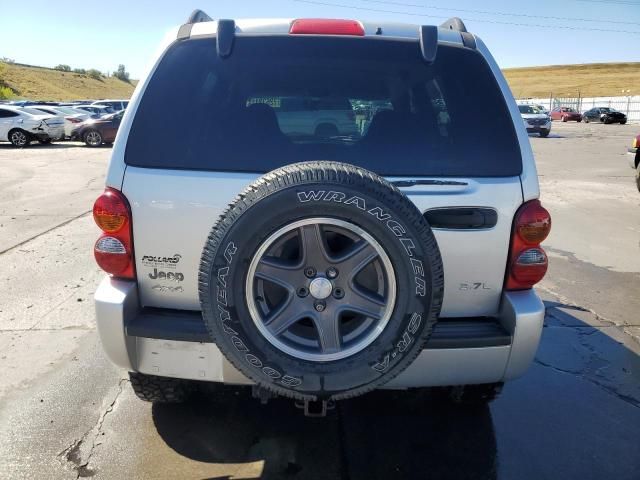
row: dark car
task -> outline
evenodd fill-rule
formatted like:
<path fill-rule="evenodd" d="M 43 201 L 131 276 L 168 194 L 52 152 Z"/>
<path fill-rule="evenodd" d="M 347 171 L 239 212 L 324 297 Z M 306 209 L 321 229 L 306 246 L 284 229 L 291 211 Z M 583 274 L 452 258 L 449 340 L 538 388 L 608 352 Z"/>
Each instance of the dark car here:
<path fill-rule="evenodd" d="M 562 122 L 573 121 L 582 122 L 582 114 L 570 107 L 556 107 L 550 112 L 550 116 L 552 120 L 561 120 Z"/>
<path fill-rule="evenodd" d="M 595 107 L 583 113 L 583 118 L 585 121 L 587 123 L 591 121 L 599 122 L 607 124 L 614 123 L 626 124 L 627 120 L 626 115 L 612 108 L 608 107 Z"/>
<path fill-rule="evenodd" d="M 87 120 L 81 123 L 71 134 L 71 139 L 79 139 L 84 142 L 88 146 L 93 147 L 97 147 L 103 144 L 110 144 L 114 141 L 124 113 L 124 110 L 113 114 L 106 115 L 100 118 Z"/>

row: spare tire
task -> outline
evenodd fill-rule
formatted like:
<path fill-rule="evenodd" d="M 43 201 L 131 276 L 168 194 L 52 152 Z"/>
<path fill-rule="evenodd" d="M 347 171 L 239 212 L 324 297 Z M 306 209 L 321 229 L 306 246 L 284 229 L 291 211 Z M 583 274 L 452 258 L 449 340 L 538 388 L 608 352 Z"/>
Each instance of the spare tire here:
<path fill-rule="evenodd" d="M 429 225 L 414 204 L 392 184 L 371 172 L 347 164 L 331 162 L 307 162 L 287 166 L 264 175 L 245 190 L 218 219 L 205 244 L 199 272 L 199 292 L 204 321 L 219 349 L 236 368 L 259 385 L 278 394 L 308 400 L 347 398 L 367 392 L 392 379 L 410 365 L 423 348 L 439 315 L 443 293 L 443 267 L 437 244 Z"/>

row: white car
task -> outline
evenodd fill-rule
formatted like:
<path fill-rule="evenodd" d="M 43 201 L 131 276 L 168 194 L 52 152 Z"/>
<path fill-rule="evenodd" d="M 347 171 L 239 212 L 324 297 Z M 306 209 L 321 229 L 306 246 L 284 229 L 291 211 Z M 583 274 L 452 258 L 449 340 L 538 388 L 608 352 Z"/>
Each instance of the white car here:
<path fill-rule="evenodd" d="M 533 106 L 535 107 L 541 112 L 548 115 L 550 114 L 549 108 L 548 110 L 545 106 L 538 104 L 534 104 Z"/>
<path fill-rule="evenodd" d="M 95 101 L 91 104 L 93 105 L 110 107 L 114 111 L 118 111 L 125 110 L 129 104 L 129 100 L 123 99 L 104 99 L 102 100 Z"/>
<path fill-rule="evenodd" d="M 315 136 L 327 138 L 338 136 L 353 136 L 359 133 L 355 120 L 355 115 L 352 105 L 347 99 L 341 98 L 335 99 L 306 97 L 280 97 L 277 105 L 270 105 L 275 111 L 280 129 L 287 135 L 301 137 Z M 250 103 L 254 103 L 258 99 L 251 99 Z"/>
<path fill-rule="evenodd" d="M 64 120 L 58 117 L 46 114 L 38 110 L 27 107 L 18 107 L 6 105 L 0 105 L 0 141 L 7 141 L 12 143 L 16 147 L 24 147 L 29 145 L 31 141 L 37 140 L 41 143 L 49 143 L 53 140 L 61 139 L 64 135 Z"/>
<path fill-rule="evenodd" d="M 542 112 L 535 105 L 517 105 L 528 133 L 538 133 L 542 137 L 546 137 L 549 135 L 551 128 L 551 120 L 550 116 Z"/>
<path fill-rule="evenodd" d="M 83 111 L 89 113 L 92 118 L 96 118 L 112 113 L 116 113 L 110 106 L 104 105 L 97 105 L 90 104 L 86 105 L 77 105 L 72 108 Z"/>
<path fill-rule="evenodd" d="M 64 121 L 64 133 L 65 137 L 70 137 L 73 130 L 80 123 L 90 118 L 91 114 L 88 112 L 80 110 L 76 110 L 71 107 L 61 106 L 37 105 L 33 105 L 28 108 L 39 110 L 45 114 L 54 115 L 63 119 Z"/>

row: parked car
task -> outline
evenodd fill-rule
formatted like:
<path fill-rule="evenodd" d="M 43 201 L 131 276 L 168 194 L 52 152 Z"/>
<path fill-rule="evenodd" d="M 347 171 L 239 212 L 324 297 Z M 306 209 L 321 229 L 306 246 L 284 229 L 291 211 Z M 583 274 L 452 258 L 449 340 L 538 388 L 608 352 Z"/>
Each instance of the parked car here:
<path fill-rule="evenodd" d="M 322 98 L 303 96 L 281 97 L 277 105 L 272 105 L 277 117 L 279 127 L 286 135 L 312 136 L 328 138 L 340 136 L 358 135 L 359 131 L 355 122 L 355 114 L 350 101 L 346 98 Z M 249 99 L 249 103 L 260 103 L 261 97 Z"/>
<path fill-rule="evenodd" d="M 64 129 L 65 137 L 70 137 L 73 130 L 78 124 L 90 118 L 90 113 L 82 110 L 76 110 L 72 108 L 63 106 L 53 106 L 39 105 L 40 104 L 29 107 L 35 109 L 47 114 L 57 116 L 63 118 L 64 122 Z"/>
<path fill-rule="evenodd" d="M 615 123 L 626 124 L 627 120 L 626 115 L 610 107 L 595 107 L 583 113 L 583 118 L 586 124 L 592 121 L 608 124 Z"/>
<path fill-rule="evenodd" d="M 563 122 L 571 121 L 582 122 L 582 115 L 574 109 L 570 107 L 555 107 L 550 114 L 550 118 L 553 120 L 560 120 Z"/>
<path fill-rule="evenodd" d="M 99 100 L 92 102 L 92 105 L 99 105 L 111 107 L 112 110 L 115 111 L 125 110 L 129 104 L 129 100 L 124 100 L 122 99 L 118 100 L 107 99 L 103 100 Z"/>
<path fill-rule="evenodd" d="M 78 139 L 84 142 L 88 146 L 93 147 L 97 147 L 103 144 L 110 144 L 114 141 L 123 116 L 124 110 L 116 113 L 105 115 L 97 119 L 93 118 L 85 121 L 75 127 L 70 136 L 73 139 Z"/>
<path fill-rule="evenodd" d="M 252 386 L 253 395 L 265 401 L 277 394 L 300 401 L 306 414 L 325 415 L 329 402 L 383 388 L 398 389 L 450 385 L 459 397 L 488 402 L 504 382 L 522 375 L 536 355 L 546 309 L 532 287 L 546 274 L 547 257 L 540 245 L 549 232 L 552 220 L 538 199 L 539 187 L 532 152 L 517 108 L 504 77 L 485 45 L 456 18 L 438 27 L 322 19 L 213 21 L 199 10 L 160 49 L 155 68 L 140 81 L 111 155 L 104 193 L 94 202 L 94 218 L 102 232 L 93 249 L 98 264 L 107 274 L 95 293 L 97 330 L 108 358 L 130 372 L 131 386 L 143 401 L 181 402 L 203 382 Z M 318 119 L 322 110 L 312 109 L 315 99 L 358 99 L 388 106 L 372 115 L 364 135 L 328 138 L 321 132 L 299 136 L 294 125 L 283 132 L 274 106 L 291 97 L 304 99 L 299 122 Z M 177 128 L 170 118 L 189 119 L 189 128 Z M 446 118 L 435 104 L 449 110 Z"/>
<path fill-rule="evenodd" d="M 58 105 L 58 102 L 46 101 L 42 101 L 20 100 L 14 100 L 14 101 L 7 102 L 14 106 L 18 106 L 23 107 L 30 106 L 38 104 L 45 105 Z"/>
<path fill-rule="evenodd" d="M 96 105 L 90 104 L 92 105 L 77 105 L 72 108 L 88 112 L 95 118 L 105 115 L 115 113 L 115 112 L 110 106 L 100 105 Z"/>
<path fill-rule="evenodd" d="M 41 143 L 45 144 L 64 137 L 64 120 L 58 117 L 46 114 L 40 111 L 27 107 L 21 107 L 6 105 L 0 106 L 0 141 L 6 141 L 11 142 L 13 146 L 21 148 L 29 145 L 32 141 L 37 140 Z"/>
<path fill-rule="evenodd" d="M 636 172 L 635 177 L 638 190 L 640 191 L 640 133 L 633 139 L 631 148 L 628 149 L 628 153 L 630 165 Z"/>
<path fill-rule="evenodd" d="M 549 135 L 551 128 L 551 118 L 547 115 L 543 113 L 534 106 L 532 105 L 518 105 L 519 110 L 527 131 L 527 133 L 538 133 L 542 137 L 546 137 Z"/>
<path fill-rule="evenodd" d="M 534 104 L 533 106 L 535 107 L 542 113 L 549 115 L 549 113 L 550 113 L 548 108 L 542 105 L 538 104 Z"/>

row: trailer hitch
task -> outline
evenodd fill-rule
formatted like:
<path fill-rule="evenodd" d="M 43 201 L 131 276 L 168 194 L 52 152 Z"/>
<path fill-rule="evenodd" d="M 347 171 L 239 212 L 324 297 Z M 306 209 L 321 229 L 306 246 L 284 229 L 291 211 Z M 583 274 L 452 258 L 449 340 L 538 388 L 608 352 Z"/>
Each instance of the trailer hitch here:
<path fill-rule="evenodd" d="M 296 401 L 295 406 L 303 410 L 306 417 L 326 417 L 327 411 L 335 408 L 335 402 L 332 400 L 306 400 L 302 401 Z"/>

